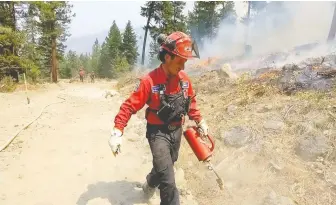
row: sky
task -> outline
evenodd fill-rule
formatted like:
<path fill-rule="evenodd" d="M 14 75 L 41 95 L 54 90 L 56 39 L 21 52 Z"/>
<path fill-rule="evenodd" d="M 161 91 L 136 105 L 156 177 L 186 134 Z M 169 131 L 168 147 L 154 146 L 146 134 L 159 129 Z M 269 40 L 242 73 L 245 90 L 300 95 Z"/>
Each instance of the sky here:
<path fill-rule="evenodd" d="M 128 20 L 131 21 L 134 28 L 141 27 L 145 25 L 147 19 L 140 15 L 140 7 L 144 5 L 146 1 L 129 1 L 125 0 L 123 1 L 70 1 L 73 6 L 73 12 L 76 13 L 76 17 L 74 17 L 70 26 L 70 32 L 73 37 L 78 37 L 95 34 L 109 29 L 112 24 L 113 20 L 115 20 L 119 28 L 124 28 Z M 245 12 L 246 8 L 242 2 L 235 2 L 237 14 L 241 16 Z M 187 13 L 188 10 L 192 10 L 194 2 L 192 1 L 187 1 L 186 7 L 184 12 Z"/>

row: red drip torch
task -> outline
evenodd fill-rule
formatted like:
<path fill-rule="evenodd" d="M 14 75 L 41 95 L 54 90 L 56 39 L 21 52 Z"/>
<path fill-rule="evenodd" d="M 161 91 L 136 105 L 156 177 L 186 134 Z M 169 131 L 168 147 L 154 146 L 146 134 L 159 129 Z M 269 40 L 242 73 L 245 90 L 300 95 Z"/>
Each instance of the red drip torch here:
<path fill-rule="evenodd" d="M 217 179 L 216 180 L 221 190 L 225 189 L 224 188 L 224 184 L 223 181 L 218 174 L 214 169 L 210 161 L 211 161 L 211 156 L 212 156 L 215 145 L 213 137 L 209 135 L 205 136 L 210 140 L 211 146 L 207 143 L 204 140 L 201 136 L 196 126 L 191 126 L 193 127 L 190 127 L 184 131 L 184 135 L 187 141 L 194 153 L 200 162 L 201 161 L 207 163 L 208 168 L 214 172 L 217 177 Z"/>

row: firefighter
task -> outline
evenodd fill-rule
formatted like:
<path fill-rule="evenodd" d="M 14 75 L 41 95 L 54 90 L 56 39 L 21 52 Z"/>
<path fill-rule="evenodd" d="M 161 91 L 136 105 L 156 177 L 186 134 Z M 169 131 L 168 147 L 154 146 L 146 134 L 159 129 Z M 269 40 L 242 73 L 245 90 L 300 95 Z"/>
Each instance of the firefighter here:
<path fill-rule="evenodd" d="M 80 67 L 79 72 L 80 81 L 83 82 L 84 78 L 85 72 L 83 68 L 81 68 Z"/>
<path fill-rule="evenodd" d="M 93 70 L 90 74 L 91 83 L 94 83 L 95 78 L 95 74 Z"/>
<path fill-rule="evenodd" d="M 161 205 L 179 205 L 180 203 L 178 190 L 175 183 L 174 164 L 178 158 L 182 133 L 182 126 L 187 114 L 189 119 L 194 121 L 202 134 L 207 135 L 208 131 L 208 127 L 205 120 L 203 119 L 197 106 L 193 88 L 190 79 L 184 71 L 183 72 L 186 61 L 195 57 L 199 58 L 197 46 L 188 35 L 181 32 L 174 32 L 168 36 L 161 34 L 158 38 L 158 43 L 161 45 L 158 57 L 162 63 L 158 67 L 140 79 L 135 90 L 131 94 L 129 98 L 123 102 L 114 120 L 114 124 L 109 141 L 109 144 L 115 157 L 119 153 L 122 142 L 122 136 L 125 128 L 132 115 L 136 113 L 147 104 L 145 117 L 147 121 L 146 128 L 146 137 L 150 146 L 153 160 L 153 167 L 147 176 L 142 188 L 149 200 L 154 194 L 157 187 L 160 191 Z"/>

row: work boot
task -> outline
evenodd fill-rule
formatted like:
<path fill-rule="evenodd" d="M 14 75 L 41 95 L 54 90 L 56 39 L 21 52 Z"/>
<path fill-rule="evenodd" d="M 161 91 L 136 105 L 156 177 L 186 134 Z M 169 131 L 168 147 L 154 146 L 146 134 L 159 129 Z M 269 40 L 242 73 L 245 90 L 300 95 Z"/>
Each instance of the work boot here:
<path fill-rule="evenodd" d="M 152 198 L 155 193 L 155 188 L 150 187 L 146 181 L 142 186 L 142 188 L 145 194 L 146 198 L 150 199 L 151 198 Z"/>

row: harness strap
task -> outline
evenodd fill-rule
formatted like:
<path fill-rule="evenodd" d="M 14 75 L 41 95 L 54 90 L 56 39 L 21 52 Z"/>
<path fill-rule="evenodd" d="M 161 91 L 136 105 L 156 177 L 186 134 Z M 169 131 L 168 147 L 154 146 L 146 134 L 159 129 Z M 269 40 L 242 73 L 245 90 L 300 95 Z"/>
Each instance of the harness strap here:
<path fill-rule="evenodd" d="M 147 119 L 149 112 L 153 112 L 156 113 L 158 113 L 156 112 L 160 110 L 153 109 L 148 107 L 145 113 L 145 119 L 146 117 Z M 184 124 L 185 119 L 184 118 L 183 116 L 182 123 L 180 124 Z M 178 123 L 174 121 L 169 124 L 173 124 Z"/>
<path fill-rule="evenodd" d="M 165 92 L 166 88 L 165 84 L 158 84 L 159 88 L 158 87 L 159 94 L 160 104 L 163 105 L 161 109 L 163 109 L 165 107 L 170 107 L 170 104 L 167 103 L 165 99 Z M 183 88 L 183 82 L 181 78 L 179 78 L 180 93 L 181 91 L 182 93 L 182 97 L 185 98 L 184 92 L 188 89 L 187 88 Z M 154 109 L 148 107 L 145 116 L 147 119 L 149 112 L 153 112 L 157 114 L 160 110 Z M 184 116 L 180 116 L 183 118 L 184 118 Z M 187 107 L 189 107 L 188 105 Z M 150 102 L 150 99 L 149 100 Z"/>

